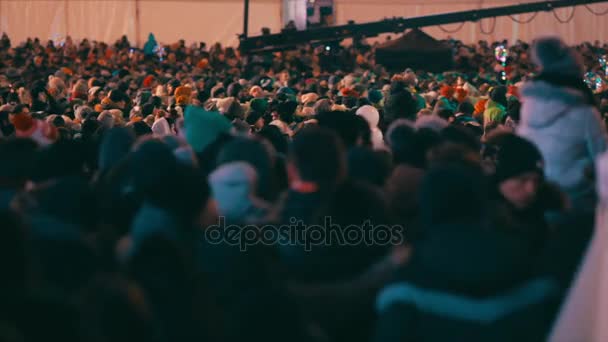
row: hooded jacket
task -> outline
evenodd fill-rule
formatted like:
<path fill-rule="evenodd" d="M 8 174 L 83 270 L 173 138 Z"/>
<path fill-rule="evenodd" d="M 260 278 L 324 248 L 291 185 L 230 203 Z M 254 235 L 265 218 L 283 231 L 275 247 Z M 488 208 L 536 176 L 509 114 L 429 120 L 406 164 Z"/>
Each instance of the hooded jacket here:
<path fill-rule="evenodd" d="M 145 55 L 148 56 L 153 55 L 155 51 L 154 51 L 158 44 L 156 41 L 154 34 L 150 33 L 147 41 L 144 46 L 143 50 Z"/>
<path fill-rule="evenodd" d="M 382 133 L 378 126 L 380 119 L 379 113 L 377 109 L 369 105 L 365 105 L 367 106 L 363 106 L 357 110 L 356 114 L 364 118 L 368 123 L 370 127 L 371 133 L 371 137 L 372 145 L 375 150 L 385 149 L 385 146 Z"/>
<path fill-rule="evenodd" d="M 224 216 L 229 223 L 249 223 L 256 222 L 263 218 L 268 212 L 268 207 L 266 203 L 261 200 L 254 197 L 257 175 L 255 169 L 247 163 L 243 162 L 232 162 L 221 166 L 209 175 L 209 180 L 213 193 L 213 195 L 217 202 L 220 215 Z"/>
<path fill-rule="evenodd" d="M 546 179 L 559 185 L 562 190 L 567 194 L 574 207 L 592 206 L 594 195 L 594 181 L 585 175 L 588 171 L 592 170 L 596 157 L 606 149 L 608 139 L 605 128 L 596 109 L 589 104 L 583 91 L 572 88 L 557 86 L 544 81 L 537 80 L 525 84 L 521 92 L 522 98 L 521 119 L 517 133 L 536 144 L 543 156 L 545 164 Z"/>
<path fill-rule="evenodd" d="M 120 128 L 113 128 L 107 131 L 104 135 L 100 147 L 98 164 L 101 172 L 105 172 L 120 163 L 128 154 L 135 140 L 133 132 L 126 128 L 118 127 Z"/>

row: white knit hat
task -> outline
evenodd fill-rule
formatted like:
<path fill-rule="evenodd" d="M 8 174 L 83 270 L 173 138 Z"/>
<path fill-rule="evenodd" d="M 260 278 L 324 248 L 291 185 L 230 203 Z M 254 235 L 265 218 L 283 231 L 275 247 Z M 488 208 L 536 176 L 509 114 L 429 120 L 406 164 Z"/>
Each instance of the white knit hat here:
<path fill-rule="evenodd" d="M 151 129 L 153 133 L 156 137 L 161 137 L 172 134 L 169 124 L 165 118 L 161 117 L 154 122 L 151 128 Z"/>
<path fill-rule="evenodd" d="M 361 107 L 356 111 L 356 114 L 363 117 L 367 121 L 371 128 L 374 128 L 378 126 L 379 120 L 379 114 L 378 110 L 374 107 L 370 105 L 366 105 Z"/>

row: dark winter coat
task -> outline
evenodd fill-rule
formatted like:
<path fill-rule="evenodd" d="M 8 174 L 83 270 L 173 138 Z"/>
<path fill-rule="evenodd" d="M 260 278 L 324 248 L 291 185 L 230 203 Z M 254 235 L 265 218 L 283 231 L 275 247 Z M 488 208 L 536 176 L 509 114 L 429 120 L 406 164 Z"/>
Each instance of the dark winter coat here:
<path fill-rule="evenodd" d="M 376 307 L 379 316 L 376 327 L 374 341 L 541 341 L 546 334 L 557 307 L 555 299 L 559 287 L 551 278 L 532 278 L 532 267 L 525 242 L 502 233 L 475 225 L 451 224 L 430 229 L 424 240 L 419 242 L 415 248 L 410 263 L 400 271 L 395 282 L 383 289 L 377 298 Z"/>

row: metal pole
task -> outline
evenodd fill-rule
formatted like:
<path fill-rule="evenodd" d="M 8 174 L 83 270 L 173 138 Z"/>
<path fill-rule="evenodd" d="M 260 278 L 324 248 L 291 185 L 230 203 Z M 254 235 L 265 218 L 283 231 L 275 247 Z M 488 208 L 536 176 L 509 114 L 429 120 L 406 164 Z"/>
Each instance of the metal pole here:
<path fill-rule="evenodd" d="M 135 26 L 136 46 L 138 48 L 142 47 L 141 40 L 141 31 L 140 10 L 140 5 L 139 0 L 135 0 L 134 2 L 135 8 Z"/>
<path fill-rule="evenodd" d="M 244 0 L 244 18 L 243 37 L 247 38 L 248 37 L 248 33 L 249 15 L 249 0 Z"/>
<path fill-rule="evenodd" d="M 69 9 L 68 2 L 67 0 L 64 2 L 64 6 L 65 28 L 65 34 L 64 41 L 70 33 L 69 22 Z"/>
<path fill-rule="evenodd" d="M 417 28 L 463 22 L 475 22 L 484 18 L 488 18 L 542 11 L 551 11 L 557 8 L 568 7 L 595 3 L 608 2 L 607 0 L 560 0 L 558 1 L 551 1 L 535 2 L 473 10 L 447 13 L 408 18 L 397 18 L 360 24 L 352 24 L 329 27 L 317 28 L 301 31 L 276 33 L 271 35 L 250 37 L 241 41 L 240 49 L 244 52 L 258 51 L 262 49 L 269 51 L 288 50 L 296 45 L 314 41 L 337 41 L 360 35 L 367 37 L 372 37 L 382 33 L 403 32 L 409 28 Z"/>

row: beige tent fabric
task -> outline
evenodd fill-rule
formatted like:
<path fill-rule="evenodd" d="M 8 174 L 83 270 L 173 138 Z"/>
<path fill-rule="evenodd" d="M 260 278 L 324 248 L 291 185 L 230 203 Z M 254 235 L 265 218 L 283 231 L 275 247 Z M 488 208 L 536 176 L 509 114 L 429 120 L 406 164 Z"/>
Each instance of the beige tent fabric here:
<path fill-rule="evenodd" d="M 125 34 L 134 39 L 135 25 L 134 26 L 135 10 L 134 1 L 114 0 L 92 0 L 82 1 L 50 0 L 0 0 L 0 30 L 7 33 L 15 45 L 30 37 L 36 37 L 46 40 L 51 39 L 58 42 L 65 38 L 67 32 L 75 39 L 86 38 L 113 42 Z"/>
<path fill-rule="evenodd" d="M 60 41 L 68 35 L 77 40 L 85 38 L 113 43 L 125 33 L 134 45 L 137 40 L 136 6 L 139 6 L 140 31 L 140 44 L 144 44 L 150 32 L 154 33 L 158 41 L 165 43 L 173 43 L 183 38 L 188 43 L 205 41 L 209 47 L 216 42 L 231 46 L 238 46 L 238 35 L 243 31 L 243 0 L 47 0 L 0 0 L 0 31 L 6 32 L 14 43 L 19 43 L 30 37 Z M 260 35 L 262 27 L 268 27 L 273 32 L 280 32 L 282 0 L 251 0 L 249 29 L 250 35 Z"/>
<path fill-rule="evenodd" d="M 608 152 L 599 159 L 597 164 L 598 186 L 601 202 L 597 210 L 595 232 L 576 279 L 563 306 L 550 338 L 551 342 L 574 342 L 578 341 L 593 342 L 603 342 L 608 341 L 608 213 Z"/>
<path fill-rule="evenodd" d="M 69 34 L 75 39 L 84 38 L 112 42 L 126 34 L 133 44 L 137 42 L 137 31 L 142 45 L 149 33 L 153 32 L 159 41 L 169 44 L 183 38 L 189 43 L 204 41 L 209 45 L 217 42 L 234 47 L 238 44 L 237 35 L 242 32 L 243 0 L 0 0 L 0 31 L 8 33 L 13 42 L 23 42 L 28 36 L 59 41 Z M 575 9 L 573 21 L 568 24 L 560 24 L 551 13 L 539 13 L 530 24 L 518 24 L 508 18 L 485 19 L 478 23 L 466 23 L 458 33 L 451 34 L 443 32 L 437 27 L 429 27 L 424 30 L 437 38 L 455 37 L 466 42 L 475 42 L 481 39 L 495 40 L 510 39 L 530 40 L 540 34 L 558 34 L 571 43 L 596 40 L 608 41 L 608 16 L 601 17 L 593 15 L 583 5 Z M 409 17 L 514 4 L 522 2 L 514 0 L 334 0 L 337 24 L 345 24 L 349 19 L 360 23 L 398 16 Z M 269 27 L 273 33 L 279 32 L 282 26 L 282 0 L 251 0 L 249 29 L 250 35 L 259 35 L 262 27 Z M 556 10 L 560 19 L 567 19 L 573 9 L 567 8 Z M 608 9 L 608 4 L 603 3 L 589 6 L 597 13 Z M 522 22 L 528 20 L 533 14 L 524 14 L 514 17 Z M 135 6 L 139 6 L 140 24 L 138 32 Z M 451 24 L 443 27 L 448 30 L 456 29 L 461 24 Z"/>
<path fill-rule="evenodd" d="M 243 0 L 235 0 L 161 1 L 140 0 L 141 12 L 141 30 L 146 37 L 149 32 L 154 32 L 158 40 L 162 42 L 174 42 L 182 38 L 188 43 L 204 41 L 209 45 L 219 42 L 226 46 L 238 46 L 238 35 L 242 33 L 243 27 Z M 260 35 L 262 27 L 269 27 L 274 34 L 281 30 L 281 18 L 282 0 L 250 0 L 249 35 Z"/>

